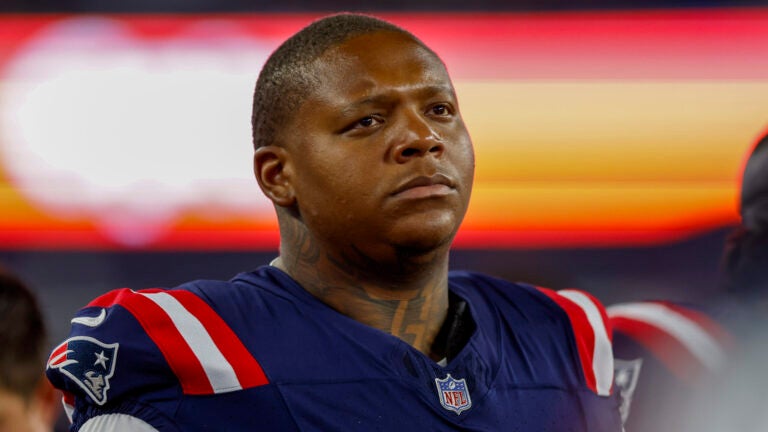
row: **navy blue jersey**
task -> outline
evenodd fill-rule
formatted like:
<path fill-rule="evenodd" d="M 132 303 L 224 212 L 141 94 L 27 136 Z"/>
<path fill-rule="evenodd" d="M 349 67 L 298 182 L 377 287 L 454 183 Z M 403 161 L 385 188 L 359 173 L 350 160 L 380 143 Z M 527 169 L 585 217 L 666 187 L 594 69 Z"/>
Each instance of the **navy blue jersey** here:
<path fill-rule="evenodd" d="M 452 272 L 448 281 L 451 293 L 465 301 L 476 327 L 463 348 L 442 366 L 400 339 L 342 315 L 308 293 L 287 275 L 274 267 L 263 267 L 254 272 L 241 274 L 229 281 L 195 281 L 170 290 L 116 290 L 94 300 L 74 317 L 70 337 L 52 352 L 47 369 L 48 378 L 63 392 L 73 421 L 72 430 L 88 430 L 88 420 L 107 417 L 140 419 L 146 430 L 173 431 L 439 431 L 621 431 L 618 398 L 612 395 L 612 356 L 604 309 L 587 294 L 574 290 L 557 292 L 464 272 Z"/>

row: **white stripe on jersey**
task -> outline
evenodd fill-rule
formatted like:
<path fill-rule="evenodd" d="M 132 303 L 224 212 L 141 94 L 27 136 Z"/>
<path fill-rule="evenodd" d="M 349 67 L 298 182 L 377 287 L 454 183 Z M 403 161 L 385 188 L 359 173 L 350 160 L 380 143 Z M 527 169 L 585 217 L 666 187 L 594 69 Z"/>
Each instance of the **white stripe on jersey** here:
<path fill-rule="evenodd" d="M 695 357 L 706 367 L 711 370 L 717 370 L 726 362 L 726 354 L 714 337 L 694 321 L 666 306 L 658 303 L 633 303 L 613 305 L 606 309 L 611 318 L 621 317 L 645 322 L 662 330 L 676 339 Z"/>
<path fill-rule="evenodd" d="M 62 398 L 62 403 L 67 419 L 68 419 L 70 424 L 73 422 L 73 416 L 75 408 L 74 406 L 67 403 L 63 397 Z"/>
<path fill-rule="evenodd" d="M 79 432 L 101 432 L 105 431 L 116 432 L 158 432 L 158 430 L 139 418 L 124 414 L 106 414 L 94 417 L 86 421 L 79 430 Z"/>
<path fill-rule="evenodd" d="M 237 390 L 242 388 L 232 366 L 217 347 L 202 323 L 192 314 L 174 297 L 163 292 L 155 293 L 139 293 L 154 302 L 165 311 L 190 348 L 201 364 L 215 393 L 219 393 Z"/>
<path fill-rule="evenodd" d="M 592 367 L 595 376 L 597 391 L 598 395 L 605 396 L 610 395 L 613 379 L 614 369 L 612 348 L 601 313 L 597 307 L 587 295 L 575 290 L 561 290 L 557 293 L 572 301 L 584 311 L 594 334 L 594 346 Z"/>

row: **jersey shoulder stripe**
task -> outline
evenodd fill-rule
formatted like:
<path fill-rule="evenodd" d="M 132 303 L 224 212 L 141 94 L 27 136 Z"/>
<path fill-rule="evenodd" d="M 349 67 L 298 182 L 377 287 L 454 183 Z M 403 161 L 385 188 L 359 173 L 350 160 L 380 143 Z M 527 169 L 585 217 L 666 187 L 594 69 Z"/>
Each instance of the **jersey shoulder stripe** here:
<path fill-rule="evenodd" d="M 702 312 L 667 302 L 648 301 L 617 304 L 607 308 L 614 331 L 620 332 L 640 344 L 665 365 L 672 373 L 683 381 L 690 382 L 696 380 L 698 375 L 706 371 L 715 372 L 725 364 L 727 356 L 726 352 L 731 343 L 729 334 L 715 321 Z"/>
<path fill-rule="evenodd" d="M 161 352 L 178 379 L 185 394 L 197 395 L 228 392 L 266 384 L 268 380 L 259 364 L 228 325 L 204 300 L 189 291 L 152 289 L 133 291 L 129 289 L 120 289 L 109 293 L 94 300 L 87 306 L 108 308 L 118 305 L 129 311 L 136 319 Z"/>
<path fill-rule="evenodd" d="M 608 396 L 611 392 L 613 381 L 613 356 L 611 344 L 611 331 L 609 330 L 607 316 L 601 303 L 592 296 L 580 290 L 571 289 L 556 291 L 546 288 L 536 287 L 564 310 L 568 317 L 572 327 L 584 377 L 588 387 L 600 396 Z"/>

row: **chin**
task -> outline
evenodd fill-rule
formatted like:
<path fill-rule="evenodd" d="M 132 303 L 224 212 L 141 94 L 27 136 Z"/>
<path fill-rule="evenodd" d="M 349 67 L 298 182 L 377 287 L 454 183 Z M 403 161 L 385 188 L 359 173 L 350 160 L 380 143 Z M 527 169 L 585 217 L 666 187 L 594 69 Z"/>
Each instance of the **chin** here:
<path fill-rule="evenodd" d="M 429 253 L 445 247 L 450 247 L 454 236 L 449 237 L 418 239 L 408 242 L 404 242 L 397 245 L 398 249 L 413 251 L 413 253 Z"/>
<path fill-rule="evenodd" d="M 455 236 L 458 227 L 453 224 L 447 225 L 422 224 L 416 227 L 411 227 L 402 235 L 397 237 L 394 242 L 397 248 L 403 251 L 409 251 L 416 254 L 423 253 L 429 253 L 449 248 Z"/>
<path fill-rule="evenodd" d="M 384 229 L 378 230 L 380 236 L 378 240 L 395 248 L 398 255 L 403 256 L 432 255 L 447 252 L 457 232 L 462 219 L 463 213 L 455 209 L 434 208 L 399 216 L 392 216 L 385 223 Z"/>

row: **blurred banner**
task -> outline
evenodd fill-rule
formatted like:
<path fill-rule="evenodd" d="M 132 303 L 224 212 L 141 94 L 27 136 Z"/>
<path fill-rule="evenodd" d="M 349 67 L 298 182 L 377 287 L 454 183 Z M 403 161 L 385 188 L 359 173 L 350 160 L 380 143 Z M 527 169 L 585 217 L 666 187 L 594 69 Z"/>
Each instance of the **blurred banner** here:
<path fill-rule="evenodd" d="M 745 153 L 768 125 L 768 9 L 747 9 L 439 15 L 435 14 L 381 15 L 417 34 L 444 59 L 455 81 L 463 113 L 476 147 L 478 168 L 471 206 L 455 246 L 464 248 L 637 246 L 670 242 L 736 222 L 739 177 Z M 275 213 L 251 176 L 250 97 L 260 66 L 279 43 L 318 16 L 314 15 L 66 15 L 44 16 L 0 15 L 0 249 L 268 250 L 278 245 Z"/>

